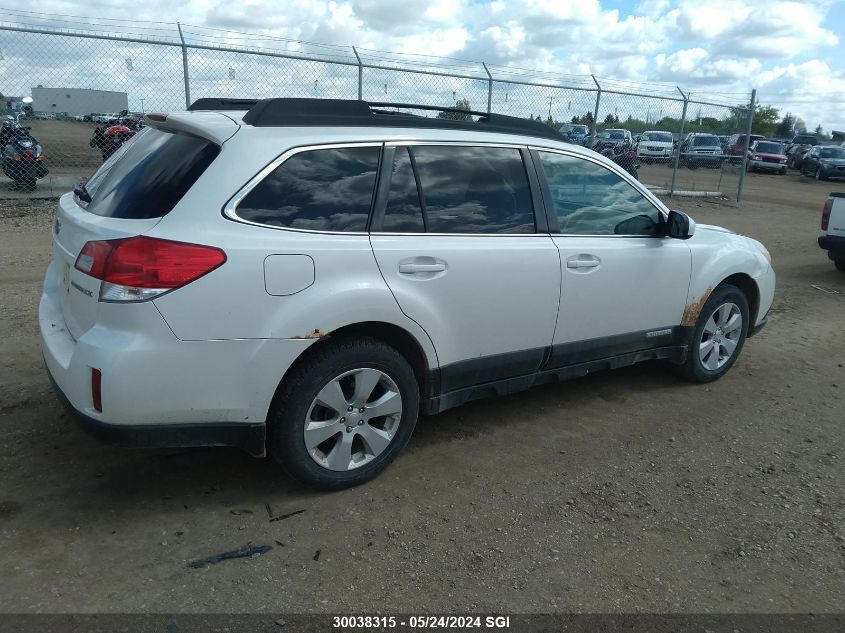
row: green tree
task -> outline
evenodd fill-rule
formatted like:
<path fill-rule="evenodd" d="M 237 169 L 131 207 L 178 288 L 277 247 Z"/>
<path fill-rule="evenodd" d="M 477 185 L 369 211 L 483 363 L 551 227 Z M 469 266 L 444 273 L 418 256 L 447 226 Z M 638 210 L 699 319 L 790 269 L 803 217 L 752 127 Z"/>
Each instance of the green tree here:
<path fill-rule="evenodd" d="M 752 132 L 766 136 L 774 136 L 778 125 L 779 110 L 771 106 L 764 106 L 758 103 L 755 107 L 752 128 Z"/>
<path fill-rule="evenodd" d="M 460 121 L 473 121 L 472 115 L 468 112 L 471 108 L 468 99 L 459 99 L 454 106 L 456 110 L 463 110 L 461 111 L 441 111 L 436 118 Z"/>
<path fill-rule="evenodd" d="M 792 136 L 796 125 L 796 119 L 789 111 L 778 124 L 776 134 L 780 138 L 787 138 Z"/>

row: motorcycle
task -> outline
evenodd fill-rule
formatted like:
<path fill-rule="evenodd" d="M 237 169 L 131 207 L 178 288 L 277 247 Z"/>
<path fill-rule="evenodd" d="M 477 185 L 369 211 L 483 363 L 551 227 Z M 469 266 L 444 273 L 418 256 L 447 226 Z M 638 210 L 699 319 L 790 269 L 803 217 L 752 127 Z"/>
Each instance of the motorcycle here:
<path fill-rule="evenodd" d="M 19 117 L 7 118 L 0 129 L 0 145 L 3 149 L 3 173 L 14 182 L 14 188 L 32 191 L 36 189 L 37 180 L 45 177 L 49 172 L 45 165 L 45 157 L 41 146 L 38 142 L 30 133 L 30 127 L 20 126 Z"/>
<path fill-rule="evenodd" d="M 123 145 L 123 144 L 134 136 L 135 131 L 124 125 L 119 124 L 106 127 L 104 126 L 95 128 L 94 133 L 89 143 L 90 147 L 100 149 L 104 163 Z"/>
<path fill-rule="evenodd" d="M 624 169 L 636 179 L 638 180 L 638 172 L 639 164 L 637 154 L 630 142 L 624 141 L 624 142 L 604 147 L 600 152 L 604 156 L 608 158 Z"/>

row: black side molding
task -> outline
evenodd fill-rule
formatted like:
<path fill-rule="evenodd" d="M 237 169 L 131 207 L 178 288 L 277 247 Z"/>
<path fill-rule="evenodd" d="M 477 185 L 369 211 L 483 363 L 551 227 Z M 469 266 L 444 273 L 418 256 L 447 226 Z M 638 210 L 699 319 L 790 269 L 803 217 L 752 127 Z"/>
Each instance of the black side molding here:
<path fill-rule="evenodd" d="M 266 425 L 262 423 L 223 423 L 118 425 L 106 423 L 92 418 L 75 409 L 63 392 L 58 386 L 47 367 L 47 374 L 58 398 L 85 431 L 100 440 L 113 445 L 136 448 L 162 448 L 223 446 L 240 448 L 256 457 L 266 456 Z"/>
<path fill-rule="evenodd" d="M 435 414 L 468 402 L 492 396 L 501 396 L 519 392 L 541 385 L 581 377 L 593 372 L 622 367 L 649 360 L 666 360 L 680 364 L 686 360 L 687 345 L 674 345 L 644 350 L 581 363 L 473 386 L 448 392 L 430 398 L 423 403 L 423 411 L 427 414 Z"/>

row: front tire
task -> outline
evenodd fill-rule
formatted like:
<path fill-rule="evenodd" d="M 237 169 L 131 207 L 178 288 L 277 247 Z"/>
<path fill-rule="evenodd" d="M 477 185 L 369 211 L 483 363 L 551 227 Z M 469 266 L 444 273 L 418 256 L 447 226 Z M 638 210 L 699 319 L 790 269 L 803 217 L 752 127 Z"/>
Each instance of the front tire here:
<path fill-rule="evenodd" d="M 821 168 L 819 167 L 818 167 L 815 172 L 814 176 L 816 181 L 821 181 L 825 180 L 825 178 L 822 174 Z"/>
<path fill-rule="evenodd" d="M 741 352 L 750 324 L 750 312 L 747 300 L 743 292 L 736 287 L 728 284 L 724 284 L 717 287 L 706 301 L 699 315 L 698 320 L 689 337 L 686 361 L 681 366 L 681 372 L 689 380 L 699 383 L 709 382 L 718 379 L 728 371 Z"/>
<path fill-rule="evenodd" d="M 408 361 L 395 349 L 376 339 L 361 338 L 329 341 L 292 371 L 275 398 L 268 417 L 268 449 L 284 471 L 302 483 L 325 490 L 336 490 L 357 485 L 375 477 L 391 463 L 408 442 L 417 420 L 420 398 L 417 380 Z"/>

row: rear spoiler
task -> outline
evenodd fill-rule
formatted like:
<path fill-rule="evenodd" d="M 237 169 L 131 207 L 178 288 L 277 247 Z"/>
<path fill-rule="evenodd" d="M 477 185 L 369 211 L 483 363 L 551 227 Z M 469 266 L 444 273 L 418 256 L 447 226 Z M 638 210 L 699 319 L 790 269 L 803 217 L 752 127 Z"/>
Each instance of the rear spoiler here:
<path fill-rule="evenodd" d="M 146 115 L 145 122 L 152 127 L 162 130 L 187 133 L 207 139 L 217 144 L 221 145 L 235 134 L 240 127 L 234 120 L 227 116 L 216 112 L 201 111 L 193 112 L 161 113 L 150 113 Z"/>

